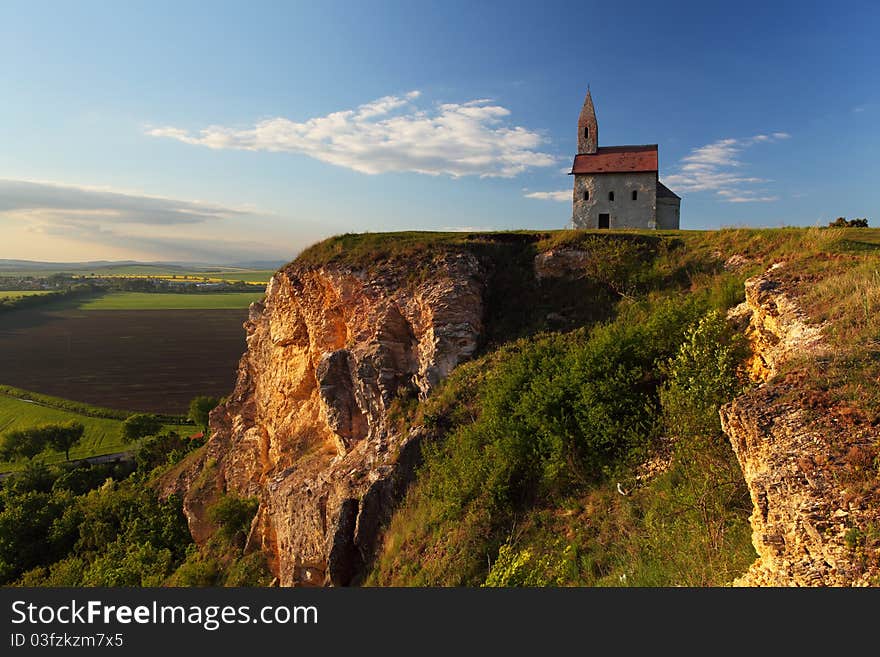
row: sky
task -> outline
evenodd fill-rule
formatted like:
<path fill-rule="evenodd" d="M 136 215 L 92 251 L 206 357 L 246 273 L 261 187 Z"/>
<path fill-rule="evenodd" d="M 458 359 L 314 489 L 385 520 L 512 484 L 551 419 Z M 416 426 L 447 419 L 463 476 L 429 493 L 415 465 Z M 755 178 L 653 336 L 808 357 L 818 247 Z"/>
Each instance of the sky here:
<path fill-rule="evenodd" d="M 456 2 L 88 2 L 3 1 L 0 15 L 0 258 L 58 261 L 138 259 L 222 264 L 292 259 L 302 248 L 334 233 L 409 230 L 564 229 L 571 217 L 571 163 L 577 147 L 577 120 L 588 84 L 596 106 L 600 146 L 657 143 L 661 179 L 682 197 L 681 228 L 822 226 L 838 216 L 865 217 L 880 226 L 880 47 L 880 5 L 868 2 Z"/>

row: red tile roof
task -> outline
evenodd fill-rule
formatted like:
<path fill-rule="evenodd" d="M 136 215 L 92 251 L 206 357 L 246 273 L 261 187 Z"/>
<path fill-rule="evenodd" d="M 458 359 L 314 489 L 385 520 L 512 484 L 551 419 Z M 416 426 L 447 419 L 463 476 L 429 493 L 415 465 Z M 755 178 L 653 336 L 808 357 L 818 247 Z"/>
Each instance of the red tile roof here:
<path fill-rule="evenodd" d="M 599 147 L 596 154 L 576 154 L 570 174 L 583 174 L 629 172 L 650 172 L 658 170 L 658 146 L 653 145 Z"/>

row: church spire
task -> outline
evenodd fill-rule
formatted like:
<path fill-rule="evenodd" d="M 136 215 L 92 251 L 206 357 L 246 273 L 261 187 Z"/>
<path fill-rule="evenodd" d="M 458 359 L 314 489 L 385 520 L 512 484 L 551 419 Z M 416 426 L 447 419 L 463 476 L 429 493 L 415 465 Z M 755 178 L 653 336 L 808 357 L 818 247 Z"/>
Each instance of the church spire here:
<path fill-rule="evenodd" d="M 596 154 L 598 146 L 598 126 L 594 107 L 590 91 L 588 86 L 586 97 L 581 111 L 578 123 L 578 153 Z"/>

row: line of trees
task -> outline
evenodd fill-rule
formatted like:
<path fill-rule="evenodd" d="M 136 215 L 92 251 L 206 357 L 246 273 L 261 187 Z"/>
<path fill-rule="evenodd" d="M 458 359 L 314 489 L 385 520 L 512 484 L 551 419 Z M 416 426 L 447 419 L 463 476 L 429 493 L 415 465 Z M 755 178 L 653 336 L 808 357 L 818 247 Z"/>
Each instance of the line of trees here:
<path fill-rule="evenodd" d="M 84 425 L 76 420 L 61 423 L 45 424 L 23 429 L 15 430 L 6 433 L 0 445 L 0 459 L 10 461 L 22 458 L 30 460 L 49 449 L 64 452 L 66 460 L 70 460 L 69 455 L 70 449 L 79 443 L 84 433 Z"/>
<path fill-rule="evenodd" d="M 70 461 L 70 450 L 81 442 L 85 429 L 84 425 L 76 420 L 58 423 L 42 424 L 26 428 L 8 431 L 0 437 L 0 460 L 9 461 L 24 459 L 31 461 L 50 449 L 65 453 L 65 460 Z M 145 413 L 136 413 L 128 416 L 122 423 L 121 431 L 123 439 L 128 443 L 138 442 L 142 448 L 146 438 L 159 438 L 167 418 L 155 414 Z M 209 413 L 222 401 L 215 397 L 202 395 L 191 399 L 188 417 L 205 435 L 208 431 Z"/>

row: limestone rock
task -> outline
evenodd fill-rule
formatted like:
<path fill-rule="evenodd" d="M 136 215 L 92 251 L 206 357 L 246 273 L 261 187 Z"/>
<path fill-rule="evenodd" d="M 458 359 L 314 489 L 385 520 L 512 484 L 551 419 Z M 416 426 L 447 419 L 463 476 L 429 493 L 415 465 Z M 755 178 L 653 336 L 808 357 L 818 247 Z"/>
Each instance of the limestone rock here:
<path fill-rule="evenodd" d="M 252 305 L 245 325 L 247 349 L 240 362 L 235 388 L 225 404 L 211 412 L 209 441 L 202 455 L 165 487 L 183 493 L 185 513 L 195 540 L 204 541 L 212 532 L 205 510 L 226 491 L 261 500 L 245 549 L 263 551 L 280 585 L 346 585 L 358 576 L 359 568 L 371 559 L 381 530 L 414 470 L 422 433 L 399 435 L 388 424 L 388 411 L 398 397 L 424 396 L 458 364 L 475 353 L 483 328 L 483 270 L 478 260 L 469 253 L 436 256 L 429 280 L 412 283 L 402 266 L 385 265 L 370 273 L 345 266 L 304 267 L 294 263 L 279 271 L 269 283 L 264 303 Z"/>
<path fill-rule="evenodd" d="M 841 586 L 864 585 L 877 580 L 877 561 L 857 552 L 846 536 L 870 527 L 876 519 L 875 505 L 852 494 L 847 488 L 847 464 L 835 455 L 836 446 L 845 445 L 851 450 L 872 450 L 879 438 L 876 428 L 864 427 L 855 431 L 833 423 L 817 423 L 799 402 L 790 385 L 775 378 L 780 364 L 795 356 L 811 358 L 826 352 L 821 326 L 810 324 L 793 299 L 784 292 L 775 268 L 746 282 L 746 302 L 733 313 L 734 317 L 750 319 L 746 333 L 753 344 L 752 376 L 762 384 L 720 408 L 722 428 L 729 437 L 749 489 L 754 508 L 750 518 L 753 531 L 752 542 L 759 556 L 748 572 L 733 584 L 743 586 Z"/>

